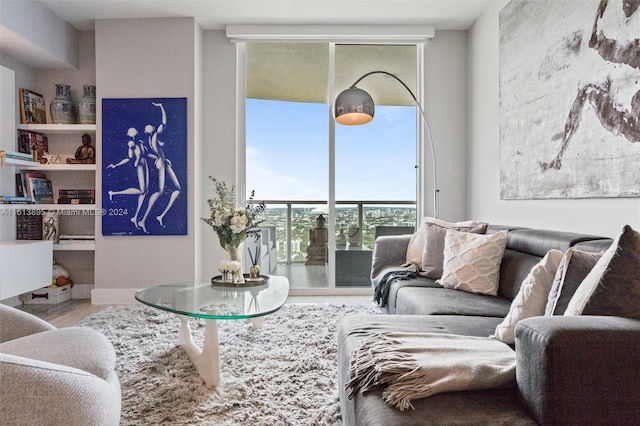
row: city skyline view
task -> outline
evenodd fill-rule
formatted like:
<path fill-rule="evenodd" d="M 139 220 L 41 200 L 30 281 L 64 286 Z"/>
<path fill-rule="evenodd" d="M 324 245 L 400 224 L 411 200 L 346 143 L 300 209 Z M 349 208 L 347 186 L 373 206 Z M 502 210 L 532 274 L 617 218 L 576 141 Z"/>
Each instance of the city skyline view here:
<path fill-rule="evenodd" d="M 415 226 L 416 218 L 415 206 L 363 206 L 363 220 L 361 238 L 362 245 L 369 249 L 373 249 L 376 226 Z M 311 206 L 292 206 L 291 213 L 292 218 L 291 227 L 291 262 L 304 262 L 306 255 L 306 249 L 309 244 L 309 230 L 315 227 L 318 214 Z M 277 206 L 269 206 L 262 217 L 265 221 L 263 225 L 274 225 L 276 229 L 276 237 L 278 261 L 283 263 L 286 259 L 286 246 L 287 216 L 285 207 Z M 357 207 L 343 207 L 337 206 L 336 211 L 336 236 L 341 228 L 348 229 L 349 225 L 355 225 L 357 218 Z"/>
<path fill-rule="evenodd" d="M 247 191 L 255 190 L 256 199 L 287 200 L 328 200 L 329 136 L 329 116 L 328 105 L 321 104 L 253 99 L 246 99 Z M 371 123 L 361 126 L 346 126 L 335 124 L 335 152 L 336 200 L 416 200 L 416 107 L 400 107 L 376 106 L 375 118 Z"/>

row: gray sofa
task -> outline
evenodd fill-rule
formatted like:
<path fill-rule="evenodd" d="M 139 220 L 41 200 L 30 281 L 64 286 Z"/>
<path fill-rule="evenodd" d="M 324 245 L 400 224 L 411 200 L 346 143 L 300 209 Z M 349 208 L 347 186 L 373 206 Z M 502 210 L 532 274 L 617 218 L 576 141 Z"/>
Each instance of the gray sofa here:
<path fill-rule="evenodd" d="M 390 288 L 386 314 L 349 316 L 341 324 L 338 335 L 338 360 L 341 413 L 344 425 L 442 425 L 463 424 L 486 425 L 571 424 L 612 424 L 625 425 L 640 424 L 640 321 L 621 317 L 585 316 L 547 316 L 527 318 L 519 322 L 515 330 L 516 380 L 508 385 L 488 390 L 449 392 L 414 401 L 415 410 L 400 411 L 385 403 L 379 390 L 357 394 L 350 400 L 345 389 L 348 378 L 350 355 L 362 339 L 372 333 L 389 331 L 450 333 L 470 336 L 489 337 L 507 314 L 524 278 L 550 249 L 566 250 L 573 246 L 584 251 L 604 251 L 612 244 L 612 239 L 589 235 L 503 226 L 490 226 L 487 233 L 505 229 L 510 231 L 500 269 L 499 294 L 495 296 L 478 295 L 441 287 L 431 279 L 419 277 L 395 282 Z M 373 257 L 372 277 L 403 264 L 410 235 L 380 237 L 376 241 Z"/>
<path fill-rule="evenodd" d="M 115 369 L 116 354 L 113 346 L 103 335 L 94 330 L 82 327 L 57 328 L 25 312 L 0 304 L 0 412 L 2 416 L 0 423 L 4 425 L 90 425 L 103 426 L 119 424 L 121 409 L 121 388 Z"/>

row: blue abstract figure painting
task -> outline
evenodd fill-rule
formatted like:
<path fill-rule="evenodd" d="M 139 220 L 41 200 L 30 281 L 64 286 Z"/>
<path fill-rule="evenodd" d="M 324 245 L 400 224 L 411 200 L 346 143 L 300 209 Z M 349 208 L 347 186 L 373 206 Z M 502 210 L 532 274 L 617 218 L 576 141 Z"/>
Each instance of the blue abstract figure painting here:
<path fill-rule="evenodd" d="M 136 98 L 132 99 L 102 99 L 102 234 L 106 236 L 121 235 L 187 235 L 187 102 L 186 98 Z"/>

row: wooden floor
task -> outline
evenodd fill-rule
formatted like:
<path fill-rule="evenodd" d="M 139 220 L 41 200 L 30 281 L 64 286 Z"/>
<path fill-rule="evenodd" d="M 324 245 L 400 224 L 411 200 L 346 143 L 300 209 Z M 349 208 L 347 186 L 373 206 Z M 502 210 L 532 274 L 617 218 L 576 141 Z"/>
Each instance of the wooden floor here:
<path fill-rule="evenodd" d="M 67 301 L 52 305 L 40 305 L 34 304 L 17 306 L 18 309 L 28 312 L 46 321 L 59 328 L 76 325 L 84 318 L 103 309 L 109 305 L 92 305 L 90 299 L 72 299 Z"/>
<path fill-rule="evenodd" d="M 67 327 L 76 325 L 84 318 L 105 308 L 110 305 L 93 305 L 89 299 L 71 299 L 71 300 L 53 305 L 23 305 L 17 306 L 18 309 L 28 312 L 50 323 L 58 328 Z M 342 303 L 365 304 L 372 304 L 372 296 L 291 296 L 287 299 L 287 303 Z"/>

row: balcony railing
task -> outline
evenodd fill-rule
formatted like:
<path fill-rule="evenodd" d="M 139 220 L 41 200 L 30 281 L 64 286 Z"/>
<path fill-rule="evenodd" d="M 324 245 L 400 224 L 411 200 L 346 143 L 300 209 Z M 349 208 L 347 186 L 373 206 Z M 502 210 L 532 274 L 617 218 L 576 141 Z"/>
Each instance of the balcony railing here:
<path fill-rule="evenodd" d="M 251 200 L 251 204 L 264 203 L 267 208 L 263 216 L 264 225 L 272 225 L 276 227 L 276 237 L 278 256 L 278 262 L 288 264 L 304 262 L 309 241 L 309 230 L 316 227 L 317 217 L 322 214 L 328 219 L 328 204 L 326 200 L 295 201 L 291 200 Z M 416 226 L 416 201 L 389 201 L 375 200 L 373 201 L 336 201 L 335 229 L 337 234 L 342 227 L 346 235 L 350 226 L 357 226 L 361 232 L 361 240 L 363 245 L 372 248 L 375 236 L 375 227 L 384 225 L 389 226 Z"/>

